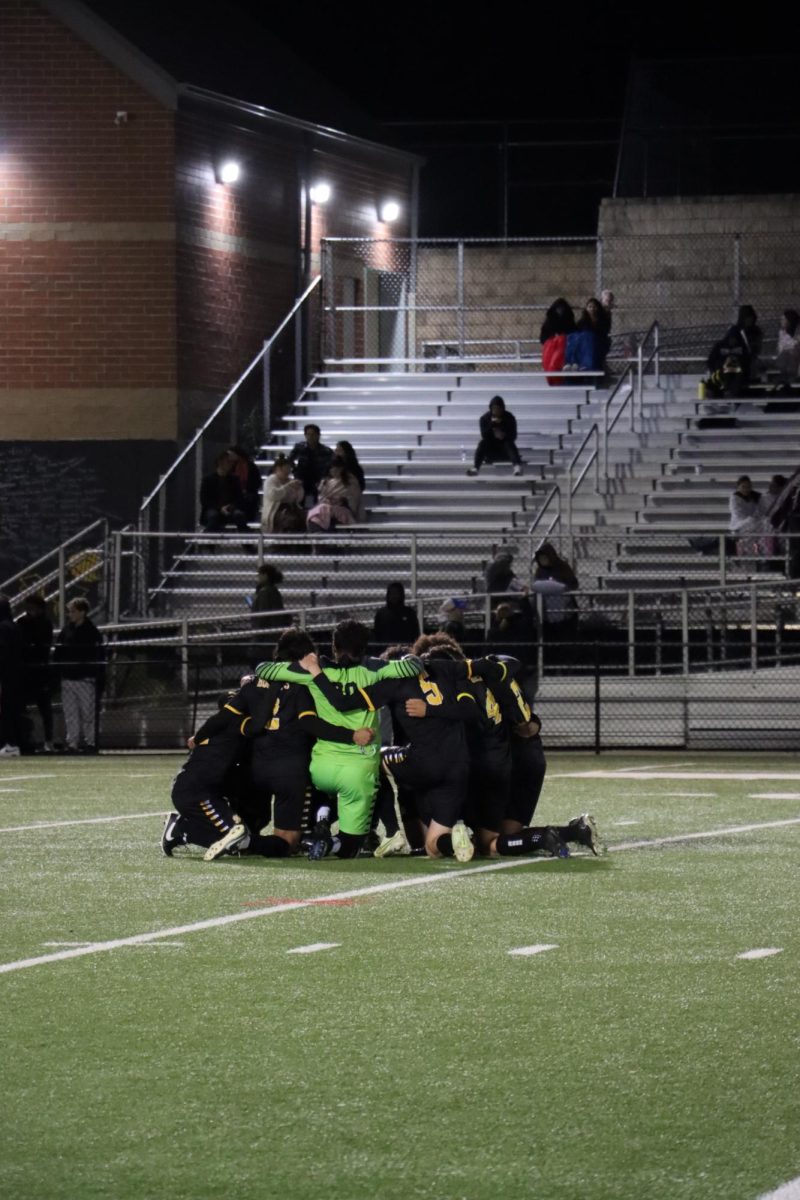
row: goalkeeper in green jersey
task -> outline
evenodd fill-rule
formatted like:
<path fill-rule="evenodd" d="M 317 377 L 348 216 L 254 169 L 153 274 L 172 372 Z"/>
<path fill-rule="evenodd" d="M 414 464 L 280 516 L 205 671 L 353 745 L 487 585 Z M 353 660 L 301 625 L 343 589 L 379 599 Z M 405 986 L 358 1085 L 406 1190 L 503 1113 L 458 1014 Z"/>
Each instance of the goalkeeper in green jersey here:
<path fill-rule="evenodd" d="M 380 737 L 379 714 L 366 696 L 363 711 L 342 713 L 333 707 L 314 683 L 311 675 L 296 663 L 264 662 L 255 670 L 260 679 L 304 683 L 309 687 L 318 715 L 330 724 L 350 728 L 367 727 L 375 730 L 375 741 L 368 746 L 349 745 L 318 739 L 312 750 L 310 772 L 313 785 L 321 792 L 337 794 L 339 833 L 335 840 L 330 834 L 329 810 L 320 809 L 308 858 L 319 859 L 333 853 L 342 858 L 356 857 L 369 832 L 380 767 Z M 411 657 L 389 662 L 365 656 L 370 634 L 366 626 L 354 620 L 344 620 L 336 626 L 333 636 L 334 661 L 321 660 L 325 675 L 349 694 L 386 678 L 416 677 L 422 669 L 421 660 Z"/>

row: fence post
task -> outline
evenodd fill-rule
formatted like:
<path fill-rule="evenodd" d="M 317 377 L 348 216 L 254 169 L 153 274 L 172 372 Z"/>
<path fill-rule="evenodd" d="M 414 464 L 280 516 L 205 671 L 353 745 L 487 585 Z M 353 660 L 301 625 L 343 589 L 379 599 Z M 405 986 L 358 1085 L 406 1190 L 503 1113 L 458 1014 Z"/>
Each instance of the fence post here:
<path fill-rule="evenodd" d="M 720 574 L 720 585 L 725 588 L 727 581 L 726 546 L 726 536 L 722 533 L 719 537 L 719 552 Z"/>
<path fill-rule="evenodd" d="M 58 547 L 58 598 L 59 624 L 63 627 L 66 623 L 66 566 L 64 545 Z"/>
<path fill-rule="evenodd" d="M 189 670 L 188 647 L 188 620 L 181 621 L 181 685 L 184 696 L 188 698 L 189 690 Z"/>
<path fill-rule="evenodd" d="M 601 753 L 601 687 L 600 666 L 599 643 L 595 641 L 594 646 L 595 650 L 594 695 L 594 751 L 597 756 Z"/>
<path fill-rule="evenodd" d="M 115 531 L 113 535 L 113 586 L 111 608 L 111 616 L 112 624 L 118 624 L 120 613 L 121 589 L 122 554 L 122 531 Z"/>
<path fill-rule="evenodd" d="M 418 588 L 418 543 L 417 534 L 414 533 L 410 535 L 411 542 L 410 551 L 411 593 L 416 596 Z"/>
<path fill-rule="evenodd" d="M 460 240 L 457 244 L 457 306 L 459 357 L 464 357 L 465 329 L 464 298 L 464 242 Z"/>
<path fill-rule="evenodd" d="M 654 355 L 655 377 L 655 384 L 656 388 L 660 388 L 660 326 L 656 321 L 654 331 L 655 351 Z"/>
<path fill-rule="evenodd" d="M 603 260 L 604 246 L 602 237 L 597 237 L 596 242 L 596 270 L 595 295 L 600 296 L 603 289 Z"/>
<path fill-rule="evenodd" d="M 537 591 L 536 596 L 536 608 L 538 635 L 537 648 L 537 677 L 540 682 L 544 677 L 544 633 L 543 610 L 543 595 Z"/>
<path fill-rule="evenodd" d="M 640 428 L 643 428 L 643 352 L 642 343 L 640 342 L 637 349 L 637 369 L 636 398 L 638 400 L 640 423 Z M 632 397 L 632 406 L 636 400 Z"/>
<path fill-rule="evenodd" d="M 741 302 L 741 235 L 737 232 L 733 237 L 733 308 L 737 309 Z"/>
<path fill-rule="evenodd" d="M 632 590 L 628 592 L 628 676 L 635 676 L 635 594 Z"/>
<path fill-rule="evenodd" d="M 751 671 L 755 673 L 758 668 L 758 599 L 756 587 L 752 582 L 750 589 L 750 624 L 751 636 L 750 640 L 751 646 Z"/>

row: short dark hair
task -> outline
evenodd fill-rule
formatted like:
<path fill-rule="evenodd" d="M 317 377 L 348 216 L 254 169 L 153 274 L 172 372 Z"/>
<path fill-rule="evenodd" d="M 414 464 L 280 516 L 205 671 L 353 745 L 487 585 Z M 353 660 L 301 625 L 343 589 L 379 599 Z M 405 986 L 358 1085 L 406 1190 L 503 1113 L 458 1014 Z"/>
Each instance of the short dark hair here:
<path fill-rule="evenodd" d="M 448 657 L 463 660 L 465 656 L 461 647 L 457 641 L 449 635 L 443 632 L 429 634 L 423 634 L 416 640 L 411 649 L 412 654 L 422 657 Z"/>
<path fill-rule="evenodd" d="M 353 661 L 357 661 L 363 658 L 369 643 L 370 633 L 366 625 L 353 619 L 347 619 L 338 623 L 333 632 L 332 644 L 335 653 L 346 656 Z"/>
<path fill-rule="evenodd" d="M 316 652 L 316 646 L 307 632 L 297 627 L 293 626 L 282 631 L 278 640 L 273 656 L 275 661 L 287 661 L 291 662 L 298 661 L 308 654 Z"/>
<path fill-rule="evenodd" d="M 77 597 L 70 600 L 67 604 L 67 609 L 73 609 L 77 611 L 81 611 L 88 615 L 90 608 L 88 600 L 83 597 Z"/>
<path fill-rule="evenodd" d="M 309 423 L 305 425 L 303 430 L 304 434 L 308 432 L 308 430 L 312 429 L 316 431 L 318 435 L 321 435 L 321 431 L 319 426 L 314 423 Z"/>

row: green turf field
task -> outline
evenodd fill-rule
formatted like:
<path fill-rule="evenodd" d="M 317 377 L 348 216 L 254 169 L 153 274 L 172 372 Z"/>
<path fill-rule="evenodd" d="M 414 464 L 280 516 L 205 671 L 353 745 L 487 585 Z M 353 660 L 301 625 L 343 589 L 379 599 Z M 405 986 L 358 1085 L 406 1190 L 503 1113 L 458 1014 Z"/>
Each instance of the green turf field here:
<path fill-rule="evenodd" d="M 337 862 L 165 859 L 157 846 L 177 758 L 18 759 L 0 764 L 2 1104 L 0 1195 L 11 1200 L 250 1200 L 324 1197 L 330 1200 L 500 1200 L 533 1197 L 561 1200 L 753 1200 L 800 1176 L 799 993 L 800 757 L 654 753 L 601 757 L 552 754 L 539 816 L 551 822 L 592 810 L 612 851 L 602 859 L 506 861 L 501 869 L 407 860 Z M 737 957 L 756 948 L 781 951 L 755 960 Z M 553 948 L 523 956 L 508 951 L 540 946 Z M 290 954 L 321 943 L 333 948 Z"/>

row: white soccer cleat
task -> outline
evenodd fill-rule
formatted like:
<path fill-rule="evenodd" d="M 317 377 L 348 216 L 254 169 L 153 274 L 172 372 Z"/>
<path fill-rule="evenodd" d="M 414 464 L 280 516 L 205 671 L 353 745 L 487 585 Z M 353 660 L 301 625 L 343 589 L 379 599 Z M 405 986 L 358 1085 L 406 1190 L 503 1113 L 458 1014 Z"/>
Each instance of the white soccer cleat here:
<path fill-rule="evenodd" d="M 410 846 L 402 830 L 398 830 L 392 837 L 383 839 L 373 853 L 373 857 L 380 858 L 395 856 L 406 855 L 410 854 Z"/>
<path fill-rule="evenodd" d="M 246 840 L 249 844 L 249 834 L 244 824 L 235 824 L 224 836 L 207 849 L 203 857 L 206 862 L 213 861 L 223 854 L 241 846 Z"/>
<path fill-rule="evenodd" d="M 458 821 L 453 827 L 451 833 L 451 837 L 454 855 L 455 859 L 459 862 L 464 863 L 471 861 L 474 855 L 474 847 L 469 830 L 463 821 Z"/>
<path fill-rule="evenodd" d="M 0 748 L 0 757 L 18 757 L 21 753 L 19 746 L 8 744 L 6 744 Z"/>

